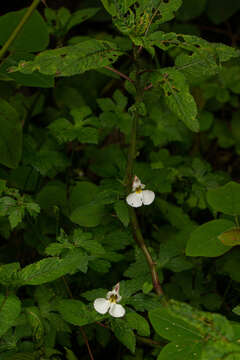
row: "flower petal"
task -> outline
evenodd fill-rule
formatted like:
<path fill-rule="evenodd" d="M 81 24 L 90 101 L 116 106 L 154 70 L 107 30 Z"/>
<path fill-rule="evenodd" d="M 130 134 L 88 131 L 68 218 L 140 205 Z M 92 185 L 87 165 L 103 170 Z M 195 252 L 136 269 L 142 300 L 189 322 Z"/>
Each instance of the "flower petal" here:
<path fill-rule="evenodd" d="M 110 307 L 110 302 L 104 298 L 97 298 L 94 302 L 94 306 L 95 310 L 101 314 L 103 314 L 107 313 L 107 312 Z"/>
<path fill-rule="evenodd" d="M 142 200 L 144 205 L 149 205 L 154 201 L 155 197 L 155 193 L 153 191 L 149 190 L 146 190 L 142 191 Z"/>
<path fill-rule="evenodd" d="M 110 315 L 117 318 L 119 317 L 123 317 L 125 314 L 125 310 L 123 306 L 119 304 L 112 303 L 110 306 L 110 310 L 109 311 Z"/>
<path fill-rule="evenodd" d="M 137 207 L 143 206 L 142 205 L 142 192 L 138 194 L 134 192 L 135 193 L 131 193 L 127 196 L 126 201 L 128 204 L 129 205 L 136 208 Z"/>

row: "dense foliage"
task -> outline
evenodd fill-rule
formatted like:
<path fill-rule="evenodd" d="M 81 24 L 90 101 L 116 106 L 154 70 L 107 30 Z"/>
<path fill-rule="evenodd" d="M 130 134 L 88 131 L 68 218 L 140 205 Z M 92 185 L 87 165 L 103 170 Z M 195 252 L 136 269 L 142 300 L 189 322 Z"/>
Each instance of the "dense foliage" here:
<path fill-rule="evenodd" d="M 240 0 L 81 0 L 57 2 L 34 0 L 28 7 L 9 9 L 0 18 L 0 160 L 0 360 L 22 360 L 99 359 L 103 357 L 127 360 L 240 360 L 240 248 L 240 170 L 240 72 L 238 42 L 240 37 L 239 16 Z"/>

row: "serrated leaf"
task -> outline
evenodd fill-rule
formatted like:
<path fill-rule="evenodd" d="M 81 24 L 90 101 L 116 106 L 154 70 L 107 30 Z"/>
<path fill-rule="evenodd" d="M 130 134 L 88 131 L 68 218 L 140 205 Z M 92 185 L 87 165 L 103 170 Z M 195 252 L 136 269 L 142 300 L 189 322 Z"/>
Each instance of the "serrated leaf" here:
<path fill-rule="evenodd" d="M 114 208 L 119 219 L 123 224 L 126 228 L 127 227 L 130 221 L 129 212 L 129 210 L 127 206 L 125 201 L 121 200 L 120 200 L 114 204 Z"/>
<path fill-rule="evenodd" d="M 218 238 L 219 235 L 227 230 L 231 229 L 234 225 L 233 221 L 222 219 L 213 220 L 206 223 L 200 226 L 195 230 L 191 234 L 190 238 L 187 243 L 186 252 L 186 256 L 201 256 L 212 257 L 219 256 L 225 253 L 231 249 L 231 247 L 223 245 Z"/>
<path fill-rule="evenodd" d="M 35 263 L 28 265 L 20 271 L 18 277 L 18 281 L 20 285 L 38 285 L 50 282 L 68 273 L 75 272 L 78 268 L 82 271 L 86 271 L 87 261 L 86 256 L 79 249 L 75 249 L 75 250 L 69 253 L 62 259 L 55 257 L 50 258 L 46 258 Z"/>
<path fill-rule="evenodd" d="M 0 163 L 8 167 L 13 168 L 17 167 L 21 158 L 22 152 L 22 126 L 17 112 L 8 102 L 1 98 L 0 101 L 0 126 L 1 130 L 0 137 Z"/>
<path fill-rule="evenodd" d="M 89 324 L 98 321 L 103 317 L 100 315 L 92 308 L 92 310 L 89 310 L 85 304 L 78 300 L 74 300 L 70 299 L 68 300 L 61 300 L 57 305 L 57 309 L 60 313 L 65 321 L 66 321 L 74 325 L 81 326 Z"/>
<path fill-rule="evenodd" d="M 165 68 L 164 70 L 158 71 L 152 76 L 151 80 L 154 87 L 160 87 L 163 89 L 165 97 L 164 98 L 166 104 L 173 113 L 178 116 L 179 119 L 183 121 L 186 126 L 191 130 L 195 132 L 199 132 L 199 124 L 197 118 L 197 107 L 193 97 L 190 93 L 189 88 L 186 82 L 184 75 L 180 72 L 172 68 Z"/>
<path fill-rule="evenodd" d="M 26 74 L 29 74 L 37 70 L 41 73 L 46 75 L 63 76 L 70 76 L 80 74 L 86 71 L 100 68 L 108 65 L 116 61 L 123 52 L 117 48 L 115 44 L 105 41 L 92 39 L 92 40 L 85 41 L 72 46 L 68 46 L 52 50 L 48 50 L 41 53 L 32 61 L 23 61 L 19 63 L 18 67 L 12 68 L 11 71 L 19 71 Z"/>
<path fill-rule="evenodd" d="M 232 181 L 222 186 L 215 189 L 209 189 L 207 193 L 207 200 L 209 204 L 215 211 L 219 211 L 229 215 L 240 215 L 240 184 Z"/>
<path fill-rule="evenodd" d="M 113 320 L 111 321 L 112 325 L 112 329 L 117 339 L 123 344 L 133 353 L 135 352 L 136 340 L 134 333 L 124 320 L 120 319 L 116 319 L 118 320 Z"/>
<path fill-rule="evenodd" d="M 19 315 L 21 310 L 21 303 L 19 299 L 15 296 L 13 295 L 5 296 L 2 294 L 0 294 L 0 337 L 4 334 L 5 334 L 8 329 L 14 325 L 16 319 Z"/>

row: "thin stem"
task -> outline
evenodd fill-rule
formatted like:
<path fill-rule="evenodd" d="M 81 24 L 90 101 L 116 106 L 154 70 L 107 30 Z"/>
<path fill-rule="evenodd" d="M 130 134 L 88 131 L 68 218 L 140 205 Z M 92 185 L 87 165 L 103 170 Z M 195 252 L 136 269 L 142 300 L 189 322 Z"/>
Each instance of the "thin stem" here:
<path fill-rule="evenodd" d="M 126 75 L 123 73 L 115 69 L 108 66 L 104 66 L 105 69 L 106 67 L 106 69 L 111 71 L 117 74 L 121 77 L 127 80 L 132 83 L 134 83 L 134 81 Z"/>
<path fill-rule="evenodd" d="M 16 28 L 13 31 L 8 39 L 3 46 L 0 51 L 0 59 L 2 59 L 10 46 L 11 46 L 12 43 L 16 38 L 20 32 L 22 28 L 38 5 L 41 0 L 33 0 L 32 4 L 31 5 L 23 16 Z"/>
<path fill-rule="evenodd" d="M 134 209 L 130 207 L 130 216 L 131 222 L 133 229 L 135 240 L 139 246 L 142 250 L 148 263 L 151 273 L 153 286 L 155 291 L 159 296 L 163 296 L 164 294 L 161 286 L 159 280 L 158 275 L 155 264 L 145 244 L 143 236 L 141 232 L 136 214 Z"/>
<path fill-rule="evenodd" d="M 131 187 L 133 175 L 133 168 L 134 162 L 136 155 L 136 140 L 137 126 L 139 114 L 138 109 L 138 104 L 142 102 L 143 92 L 141 88 L 138 76 L 135 84 L 137 92 L 136 96 L 135 109 L 133 113 L 131 134 L 129 147 L 128 154 L 128 158 L 125 175 L 124 184 L 126 185 L 127 193 L 131 192 Z M 130 218 L 133 231 L 134 238 L 136 242 L 143 252 L 149 266 L 152 278 L 153 287 L 157 295 L 162 297 L 164 295 L 159 279 L 155 264 L 149 252 L 144 240 L 138 221 L 135 211 L 131 206 L 129 209 Z M 137 48 L 135 51 L 135 58 L 137 70 L 139 74 L 138 53 Z M 163 298 L 163 302 L 165 303 L 165 299 Z"/>

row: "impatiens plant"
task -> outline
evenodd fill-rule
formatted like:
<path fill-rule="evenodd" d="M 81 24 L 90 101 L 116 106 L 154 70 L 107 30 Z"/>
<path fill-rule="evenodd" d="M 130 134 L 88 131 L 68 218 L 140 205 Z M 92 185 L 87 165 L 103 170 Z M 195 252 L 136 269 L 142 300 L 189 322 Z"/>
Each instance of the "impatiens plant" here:
<path fill-rule="evenodd" d="M 126 360 L 240 360 L 239 288 L 240 278 L 240 160 L 240 52 L 239 1 L 211 0 L 77 0 L 73 1 L 30 0 L 23 2 L 3 2 L 0 23 L 0 300 L 0 360 L 64 360 L 112 358 Z"/>

